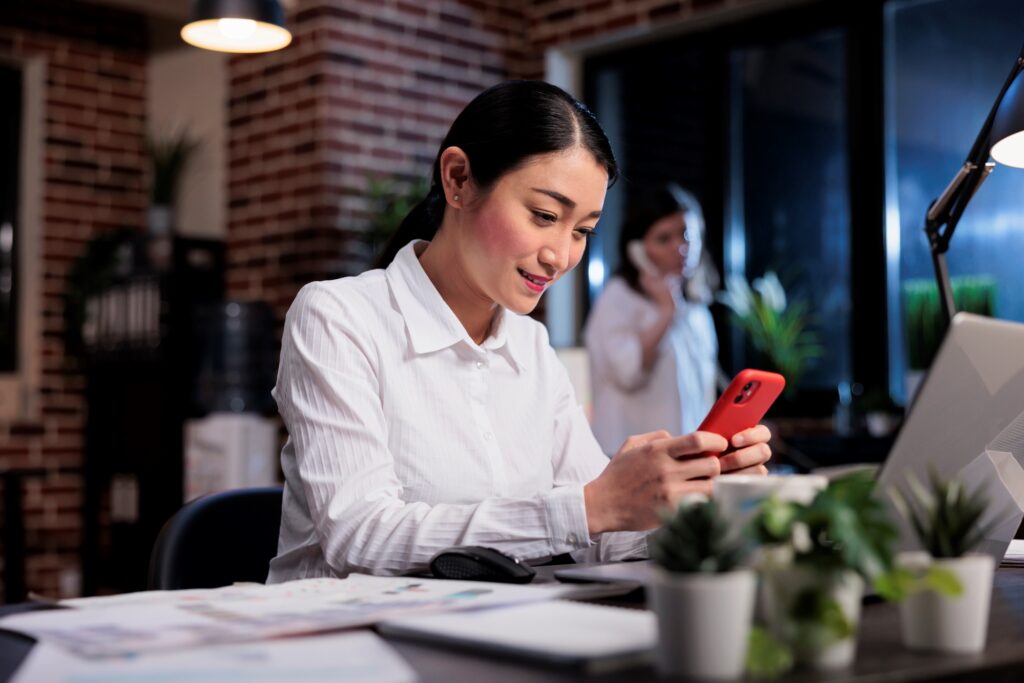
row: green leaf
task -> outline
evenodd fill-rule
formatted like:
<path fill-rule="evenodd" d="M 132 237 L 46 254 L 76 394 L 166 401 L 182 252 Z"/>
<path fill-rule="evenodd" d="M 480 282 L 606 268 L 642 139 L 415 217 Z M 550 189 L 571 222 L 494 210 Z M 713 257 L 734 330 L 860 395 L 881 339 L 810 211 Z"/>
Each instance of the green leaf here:
<path fill-rule="evenodd" d="M 753 677 L 760 678 L 774 679 L 789 671 L 793 665 L 793 658 L 792 653 L 786 645 L 773 637 L 771 633 L 763 627 L 756 626 L 751 629 L 748 641 L 746 668 L 748 674 Z"/>
<path fill-rule="evenodd" d="M 652 561 L 668 571 L 684 573 L 722 573 L 731 571 L 740 565 L 749 551 L 744 537 L 736 538 L 727 520 L 723 518 L 714 502 L 682 504 L 674 514 L 669 516 L 662 527 L 652 535 L 650 542 L 650 553 Z"/>
<path fill-rule="evenodd" d="M 890 602 L 900 602 L 916 589 L 918 580 L 914 574 L 905 568 L 897 568 L 881 574 L 875 578 L 874 585 L 876 592 L 884 599 Z"/>
<path fill-rule="evenodd" d="M 964 589 L 958 577 L 953 572 L 948 569 L 936 566 L 931 566 L 925 573 L 922 582 L 923 586 L 940 594 L 950 597 L 956 597 L 961 595 Z"/>

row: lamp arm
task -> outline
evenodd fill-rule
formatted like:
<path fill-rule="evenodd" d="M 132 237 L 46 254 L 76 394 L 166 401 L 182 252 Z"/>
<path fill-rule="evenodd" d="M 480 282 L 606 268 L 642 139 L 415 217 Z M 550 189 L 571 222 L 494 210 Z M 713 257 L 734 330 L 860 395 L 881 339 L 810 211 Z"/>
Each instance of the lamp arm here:
<path fill-rule="evenodd" d="M 925 232 L 929 242 L 940 296 L 940 302 L 947 325 L 955 313 L 955 309 L 945 256 L 957 224 L 971 199 L 994 168 L 994 163 L 988 162 L 991 145 L 990 135 L 997 112 L 1007 92 L 1014 80 L 1024 69 L 1024 46 L 1021 51 L 991 108 L 979 132 L 963 165 L 938 198 L 930 205 L 925 218 Z"/>

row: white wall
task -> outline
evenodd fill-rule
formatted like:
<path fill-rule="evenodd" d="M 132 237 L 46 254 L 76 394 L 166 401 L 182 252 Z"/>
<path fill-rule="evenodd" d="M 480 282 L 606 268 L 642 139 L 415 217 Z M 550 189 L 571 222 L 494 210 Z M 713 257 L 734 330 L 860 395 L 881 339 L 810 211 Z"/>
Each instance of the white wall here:
<path fill-rule="evenodd" d="M 186 129 L 191 138 L 199 142 L 180 181 L 176 215 L 177 234 L 222 240 L 226 233 L 226 141 L 227 55 L 182 45 L 171 49 L 153 53 L 148 63 L 147 104 L 148 132 L 159 139 Z"/>

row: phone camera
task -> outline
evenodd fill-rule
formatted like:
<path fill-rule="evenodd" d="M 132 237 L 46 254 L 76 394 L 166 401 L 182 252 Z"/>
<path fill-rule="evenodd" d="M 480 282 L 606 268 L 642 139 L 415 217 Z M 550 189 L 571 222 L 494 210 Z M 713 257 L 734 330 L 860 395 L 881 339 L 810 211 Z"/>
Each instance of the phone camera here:
<path fill-rule="evenodd" d="M 749 382 L 744 385 L 743 390 L 744 391 L 748 391 L 752 388 L 753 384 L 753 382 Z"/>
<path fill-rule="evenodd" d="M 742 402 L 744 398 L 744 394 L 740 394 L 735 397 L 734 402 L 734 403 L 738 404 Z"/>

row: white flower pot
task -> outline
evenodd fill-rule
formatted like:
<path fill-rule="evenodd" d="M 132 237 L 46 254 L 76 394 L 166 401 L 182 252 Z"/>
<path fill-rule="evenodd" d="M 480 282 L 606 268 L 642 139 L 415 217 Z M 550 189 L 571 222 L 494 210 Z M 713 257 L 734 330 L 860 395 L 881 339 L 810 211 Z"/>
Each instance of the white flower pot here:
<path fill-rule="evenodd" d="M 912 593 L 900 605 L 901 626 L 904 643 L 908 648 L 934 650 L 955 653 L 975 653 L 983 651 L 986 641 L 995 561 L 989 555 L 970 555 L 959 558 L 933 559 L 926 553 L 902 553 L 898 559 L 899 565 L 920 573 L 930 566 L 941 567 L 957 576 L 963 588 L 963 593 L 957 597 L 948 596 L 929 590 L 923 590 Z"/>
<path fill-rule="evenodd" d="M 856 634 L 860 616 L 864 584 L 860 576 L 855 572 L 848 570 L 837 572 L 818 572 L 800 565 L 791 567 L 770 569 L 764 573 L 765 584 L 763 592 L 764 616 L 768 627 L 775 638 L 785 643 L 792 649 L 795 663 L 817 669 L 835 669 L 848 666 L 852 663 L 856 649 Z M 796 630 L 791 616 L 794 605 L 802 593 L 808 590 L 819 590 L 836 602 L 843 615 L 852 627 L 853 633 L 850 637 L 822 644 L 816 639 Z"/>
<path fill-rule="evenodd" d="M 740 677 L 743 672 L 753 612 L 756 580 L 753 570 L 746 569 L 720 574 L 677 574 L 655 568 L 652 581 L 647 586 L 648 603 L 658 617 L 659 639 L 656 651 L 656 665 L 662 674 L 707 678 L 729 679 Z"/>

